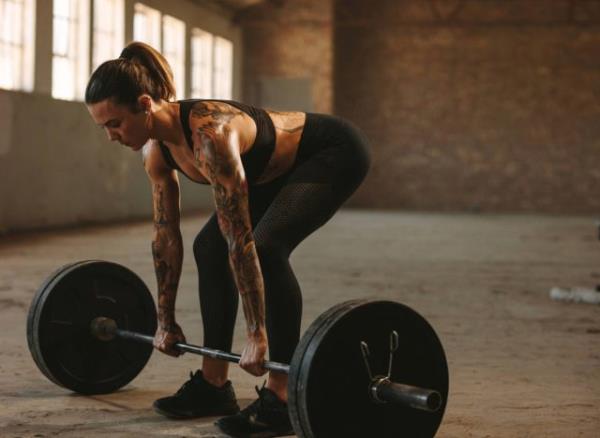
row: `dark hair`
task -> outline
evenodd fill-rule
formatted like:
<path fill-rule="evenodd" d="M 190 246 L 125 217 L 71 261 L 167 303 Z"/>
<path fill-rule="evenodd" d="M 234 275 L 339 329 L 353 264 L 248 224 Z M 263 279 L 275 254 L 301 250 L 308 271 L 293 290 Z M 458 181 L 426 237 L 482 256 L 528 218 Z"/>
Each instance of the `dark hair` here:
<path fill-rule="evenodd" d="M 155 102 L 161 99 L 170 101 L 176 95 L 172 71 L 166 59 L 155 49 L 149 45 L 141 42 L 132 42 L 125 47 L 121 53 L 119 58 L 107 61 L 100 65 L 92 74 L 87 85 L 85 95 L 85 103 L 90 105 L 112 97 L 115 103 L 131 106 L 132 110 L 138 110 L 137 99 L 141 94 L 149 94 Z"/>

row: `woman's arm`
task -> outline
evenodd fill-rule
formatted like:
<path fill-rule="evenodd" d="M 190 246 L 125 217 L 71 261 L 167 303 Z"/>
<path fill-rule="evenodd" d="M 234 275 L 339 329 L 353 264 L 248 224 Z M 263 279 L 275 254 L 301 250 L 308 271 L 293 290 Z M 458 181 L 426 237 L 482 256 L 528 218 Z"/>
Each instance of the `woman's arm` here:
<path fill-rule="evenodd" d="M 186 340 L 181 329 L 175 319 L 175 303 L 181 272 L 183 256 L 183 247 L 180 229 L 180 190 L 176 172 L 165 166 L 157 146 L 153 145 L 155 150 L 144 151 L 144 164 L 152 186 L 154 229 L 152 244 L 152 252 L 157 281 L 158 293 L 158 327 L 155 336 L 155 347 L 170 355 L 177 356 L 182 353 L 172 348 L 174 343 Z"/>
<path fill-rule="evenodd" d="M 260 375 L 266 372 L 262 367 L 267 347 L 265 321 L 264 284 L 252 231 L 248 201 L 248 186 L 241 159 L 239 140 L 235 126 L 232 122 L 238 112 L 227 105 L 206 112 L 200 111 L 193 112 L 196 140 L 194 146 L 194 154 L 198 168 L 204 173 L 212 184 L 219 226 L 228 246 L 230 263 L 236 284 L 242 299 L 244 313 L 247 325 L 248 344 L 242 355 L 240 365 L 252 374 Z"/>

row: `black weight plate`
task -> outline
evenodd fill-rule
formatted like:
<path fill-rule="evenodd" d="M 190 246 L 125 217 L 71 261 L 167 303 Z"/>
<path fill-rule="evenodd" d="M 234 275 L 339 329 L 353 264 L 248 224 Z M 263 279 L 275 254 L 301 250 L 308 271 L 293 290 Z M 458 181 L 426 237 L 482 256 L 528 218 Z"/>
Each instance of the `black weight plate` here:
<path fill-rule="evenodd" d="M 312 350 L 318 343 L 313 343 L 313 339 L 318 336 L 323 330 L 327 330 L 330 325 L 336 323 L 336 313 L 345 312 L 352 306 L 363 304 L 367 300 L 354 300 L 340 303 L 332 307 L 318 317 L 309 327 L 303 335 L 294 353 L 290 367 L 288 382 L 288 406 L 290 417 L 294 430 L 299 437 L 307 437 L 311 436 L 310 427 L 304 416 L 307 410 L 299 408 L 306 405 L 306 392 L 305 390 L 306 380 L 303 375 L 301 377 L 301 371 L 306 371 L 311 367 L 303 366 L 304 360 L 312 355 Z"/>
<path fill-rule="evenodd" d="M 30 308 L 27 324 L 27 338 L 32 357 L 43 374 L 57 384 L 82 394 L 97 394 L 111 392 L 129 383 L 143 368 L 152 354 L 152 346 L 116 338 L 110 342 L 100 341 L 90 334 L 90 323 L 95 317 L 102 316 L 114 319 L 120 328 L 152 335 L 156 329 L 156 313 L 153 299 L 144 282 L 134 273 L 121 265 L 104 261 L 85 261 L 67 265 L 59 269 L 48 278 L 35 295 Z"/>
<path fill-rule="evenodd" d="M 433 437 L 440 425 L 446 405 L 448 392 L 448 367 L 443 348 L 433 329 L 426 320 L 409 307 L 390 301 L 351 301 L 336 306 L 324 313 L 309 328 L 296 349 L 291 365 L 288 391 L 290 416 L 296 432 L 301 437 L 321 438 L 338 436 L 351 437 L 403 437 L 418 438 Z M 364 340 L 368 345 L 371 353 L 369 360 L 372 372 L 376 375 L 387 375 L 389 352 L 390 334 L 394 329 L 399 335 L 399 346 L 394 356 L 391 381 L 440 391 L 443 401 L 440 409 L 433 413 L 390 403 L 382 404 L 373 402 L 368 392 L 369 382 L 368 374 L 361 354 L 360 343 Z"/>

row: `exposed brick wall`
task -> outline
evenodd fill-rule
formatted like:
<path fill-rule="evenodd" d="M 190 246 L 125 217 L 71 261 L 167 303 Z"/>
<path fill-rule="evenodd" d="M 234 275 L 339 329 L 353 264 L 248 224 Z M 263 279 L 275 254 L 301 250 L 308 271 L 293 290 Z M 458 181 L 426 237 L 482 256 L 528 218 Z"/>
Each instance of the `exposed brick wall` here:
<path fill-rule="evenodd" d="M 332 0 L 295 0 L 283 2 L 280 7 L 277 2 L 266 2 L 245 10 L 235 18 L 243 28 L 244 36 L 244 99 L 249 102 L 255 102 L 257 81 L 262 76 L 273 76 L 293 78 L 310 78 L 312 82 L 312 93 L 315 112 L 332 112 L 333 33 L 332 26 Z"/>
<path fill-rule="evenodd" d="M 367 181 L 354 200 L 355 204 L 368 207 L 440 210 L 464 210 L 575 213 L 598 213 L 600 209 L 600 1 L 562 0 L 379 0 L 375 2 L 340 0 L 335 3 L 335 112 L 358 123 L 372 140 L 374 164 Z"/>
<path fill-rule="evenodd" d="M 244 30 L 244 99 L 253 102 L 257 81 L 261 76 L 310 77 L 313 81 L 313 98 L 315 111 L 336 113 L 356 122 L 372 141 L 374 165 L 368 178 L 350 204 L 366 207 L 467 211 L 575 213 L 594 214 L 600 211 L 600 32 L 600 0 L 291 0 L 282 2 L 270 1 L 246 10 L 236 18 Z"/>

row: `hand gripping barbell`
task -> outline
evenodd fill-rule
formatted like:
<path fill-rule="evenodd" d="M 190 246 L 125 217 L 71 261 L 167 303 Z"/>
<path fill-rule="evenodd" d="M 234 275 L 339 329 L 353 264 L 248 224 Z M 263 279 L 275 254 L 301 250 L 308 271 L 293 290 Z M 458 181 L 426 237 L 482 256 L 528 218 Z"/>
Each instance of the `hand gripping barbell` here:
<path fill-rule="evenodd" d="M 269 370 L 288 373 L 288 407 L 294 430 L 299 437 L 367 436 L 388 437 L 433 437 L 441 422 L 447 401 L 448 387 L 448 368 L 442 345 L 431 326 L 415 311 L 397 302 L 378 300 L 353 300 L 336 305 L 318 317 L 305 332 L 296 349 L 290 365 L 266 361 L 264 367 Z M 29 312 L 27 328 L 29 348 L 38 367 L 53 382 L 76 392 L 86 394 L 109 393 L 129 383 L 143 369 L 152 352 L 153 333 L 156 329 L 156 312 L 152 296 L 144 283 L 135 273 L 118 264 L 102 261 L 83 261 L 64 266 L 49 277 L 35 295 Z M 240 355 L 185 343 L 177 343 L 176 349 L 238 363 Z"/>

